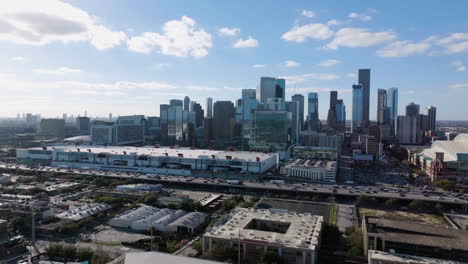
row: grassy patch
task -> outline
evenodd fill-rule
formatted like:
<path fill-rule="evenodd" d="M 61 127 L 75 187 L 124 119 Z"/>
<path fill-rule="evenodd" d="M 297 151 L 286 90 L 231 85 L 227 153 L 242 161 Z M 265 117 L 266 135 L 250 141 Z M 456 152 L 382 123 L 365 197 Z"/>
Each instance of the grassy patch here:
<path fill-rule="evenodd" d="M 333 204 L 330 208 L 330 214 L 328 223 L 333 225 L 336 224 L 338 207 L 336 204 Z"/>

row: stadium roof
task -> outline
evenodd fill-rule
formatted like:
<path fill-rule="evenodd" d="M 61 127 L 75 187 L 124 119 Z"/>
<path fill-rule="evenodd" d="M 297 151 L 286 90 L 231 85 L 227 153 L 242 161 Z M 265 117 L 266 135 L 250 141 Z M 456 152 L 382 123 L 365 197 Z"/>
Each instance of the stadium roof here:
<path fill-rule="evenodd" d="M 439 140 L 434 142 L 431 146 L 431 148 L 423 150 L 422 154 L 432 159 L 436 159 L 436 152 L 444 152 L 444 162 L 452 162 L 461 161 L 468 162 L 468 133 L 463 133 L 456 136 L 453 141 L 449 141 Z"/>

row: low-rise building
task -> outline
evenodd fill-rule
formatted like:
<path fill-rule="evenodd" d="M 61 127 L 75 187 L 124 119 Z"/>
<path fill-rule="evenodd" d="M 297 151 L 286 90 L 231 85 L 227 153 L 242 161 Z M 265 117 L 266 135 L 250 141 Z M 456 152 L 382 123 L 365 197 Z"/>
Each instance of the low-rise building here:
<path fill-rule="evenodd" d="M 324 181 L 335 182 L 337 170 L 336 161 L 315 160 L 309 159 L 293 159 L 281 168 L 280 172 L 283 176 L 287 177 L 300 178 L 305 180 L 318 181 Z"/>
<path fill-rule="evenodd" d="M 370 250 L 375 250 L 394 253 L 450 260 L 468 262 L 468 232 L 461 230 L 440 227 L 427 224 L 405 221 L 400 221 L 368 216 L 364 216 L 362 221 L 363 241 L 365 254 Z"/>
<path fill-rule="evenodd" d="M 218 222 L 215 226 L 207 231 L 202 238 L 203 253 L 219 244 L 223 244 L 240 250 L 241 260 L 258 261 L 261 254 L 269 250 L 274 251 L 284 260 L 284 263 L 317 263 L 317 252 L 320 245 L 321 232 L 323 223 L 323 217 L 309 214 L 305 214 L 274 209 L 237 208 Z"/>
<path fill-rule="evenodd" d="M 368 264 L 463 264 L 464 262 L 453 261 L 434 258 L 423 257 L 419 256 L 401 254 L 372 250 L 368 250 Z"/>
<path fill-rule="evenodd" d="M 92 203 L 90 204 L 86 204 L 81 206 L 56 215 L 57 218 L 63 219 L 67 219 L 71 220 L 78 221 L 85 218 L 105 211 L 111 208 L 111 206 L 109 205 L 98 203 Z"/>
<path fill-rule="evenodd" d="M 130 184 L 126 185 L 118 185 L 116 188 L 117 191 L 128 192 L 133 192 L 142 191 L 147 192 L 151 191 L 155 192 L 159 192 L 162 190 L 163 186 L 160 184 L 155 185 L 151 184 Z"/>
<path fill-rule="evenodd" d="M 187 214 L 186 214 L 169 224 L 169 227 L 171 230 L 175 230 L 180 233 L 188 233 L 192 234 L 193 233 L 198 229 L 205 223 L 207 218 L 207 214 L 199 212 L 191 212 Z"/>

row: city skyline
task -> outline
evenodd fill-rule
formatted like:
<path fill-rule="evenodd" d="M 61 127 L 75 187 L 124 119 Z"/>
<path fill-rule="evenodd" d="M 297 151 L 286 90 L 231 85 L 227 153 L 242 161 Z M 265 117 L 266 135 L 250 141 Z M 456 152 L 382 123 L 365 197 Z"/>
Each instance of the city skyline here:
<path fill-rule="evenodd" d="M 438 120 L 464 120 L 464 101 L 467 95 L 466 72 L 467 35 L 460 6 L 424 2 L 428 8 L 423 12 L 444 17 L 448 21 L 443 27 L 425 19 L 419 6 L 422 2 L 414 1 L 398 11 L 405 13 L 395 22 L 390 6 L 384 3 L 351 2 L 337 6 L 337 2 L 312 4 L 305 2 L 264 4 L 260 2 L 248 8 L 243 5 L 208 3 L 197 3 L 201 8 L 194 8 L 191 3 L 177 6 L 169 2 L 142 2 L 136 7 L 129 2 L 113 3 L 111 13 L 101 4 L 85 1 L 62 2 L 49 0 L 27 5 L 22 0 L 1 9 L 0 20 L 31 33 L 29 37 L 7 30 L 0 34 L 1 57 L 6 63 L 0 69 L 0 85 L 4 93 L 1 117 L 15 117 L 17 113 L 37 113 L 47 117 L 61 116 L 65 113 L 77 115 L 87 110 L 90 116 L 142 114 L 150 116 L 159 115 L 159 105 L 167 103 L 171 99 L 182 99 L 187 96 L 205 106 L 206 97 L 212 97 L 214 102 L 241 98 L 241 89 L 255 89 L 259 84 L 260 77 L 283 77 L 286 81 L 286 100 L 294 94 L 306 95 L 311 92 L 319 93 L 319 119 L 327 120 L 329 91 L 337 90 L 348 109 L 348 121 L 351 117 L 352 97 L 352 85 L 357 83 L 357 69 L 372 69 L 370 89 L 370 119 L 375 121 L 376 113 L 377 89 L 398 88 L 400 96 L 398 112 L 403 114 L 406 104 L 414 101 L 424 108 L 432 105 L 438 107 Z M 263 17 L 266 25 L 256 24 L 255 7 L 273 13 L 281 11 L 282 19 Z M 14 16 L 14 14 L 30 13 L 57 18 L 47 20 L 48 31 L 34 25 L 34 16 Z M 223 19 L 222 14 L 243 13 L 243 20 L 229 17 Z M 185 30 L 182 35 L 170 34 L 177 26 Z M 413 21 L 406 20 L 405 14 L 415 13 Z M 154 12 L 150 20 L 141 15 Z M 274 34 L 269 29 L 273 24 L 277 29 Z"/>

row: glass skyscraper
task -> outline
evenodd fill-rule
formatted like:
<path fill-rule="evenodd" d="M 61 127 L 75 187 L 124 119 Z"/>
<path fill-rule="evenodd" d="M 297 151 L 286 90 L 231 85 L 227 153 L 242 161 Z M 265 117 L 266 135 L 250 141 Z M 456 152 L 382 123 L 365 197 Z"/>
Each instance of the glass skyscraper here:
<path fill-rule="evenodd" d="M 254 124 L 253 137 L 251 141 L 251 147 L 256 150 L 261 151 L 265 150 L 270 151 L 286 150 L 288 143 L 288 112 L 284 111 L 266 110 L 256 110 L 254 114 Z"/>
<path fill-rule="evenodd" d="M 352 86 L 353 90 L 352 99 L 353 103 L 352 108 L 352 131 L 354 132 L 359 129 L 358 128 L 358 127 L 362 128 L 363 116 L 363 101 L 364 91 L 362 83 L 357 85 Z"/>
<path fill-rule="evenodd" d="M 361 122 L 365 125 L 369 124 L 369 119 L 370 97 L 370 69 L 359 69 L 358 74 L 358 84 L 361 84 L 363 89 L 362 94 L 362 112 L 361 116 L 362 118 Z"/>
<path fill-rule="evenodd" d="M 308 93 L 308 119 L 307 117 L 308 130 L 317 131 L 320 129 L 319 119 L 318 112 L 318 93 L 312 92 L 314 93 Z"/>

